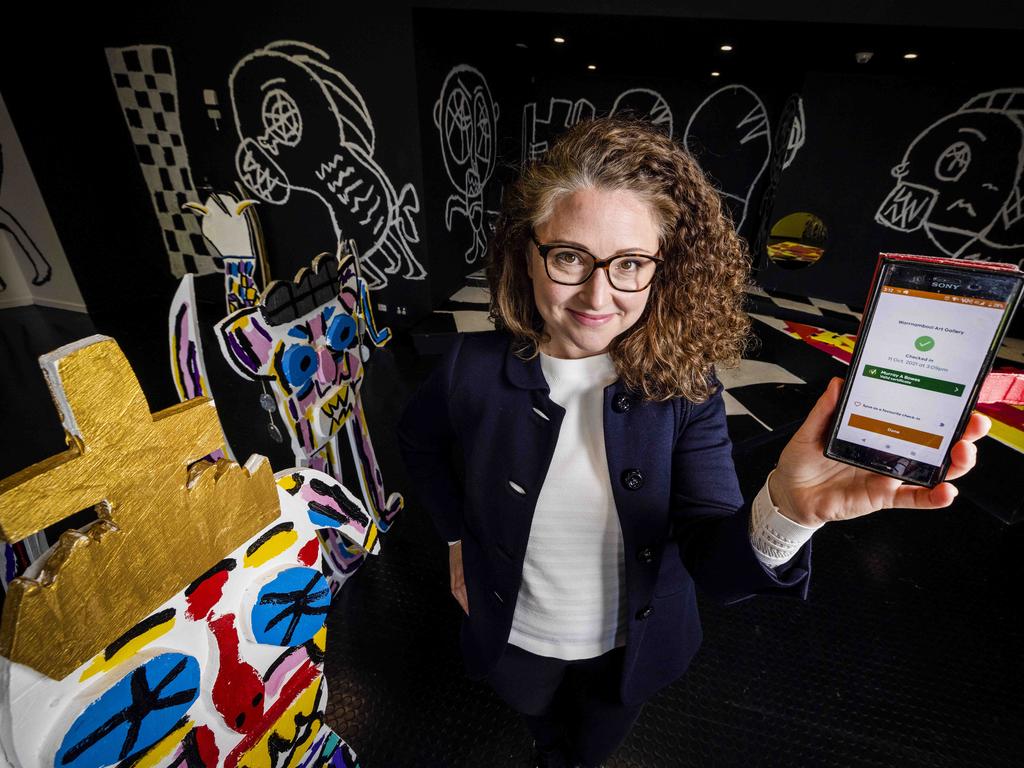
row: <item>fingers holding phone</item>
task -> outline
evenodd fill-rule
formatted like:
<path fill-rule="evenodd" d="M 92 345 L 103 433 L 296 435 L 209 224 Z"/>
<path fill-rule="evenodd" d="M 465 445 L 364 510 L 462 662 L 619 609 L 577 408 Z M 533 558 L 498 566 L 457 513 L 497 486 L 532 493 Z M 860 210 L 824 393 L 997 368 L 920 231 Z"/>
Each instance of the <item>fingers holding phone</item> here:
<path fill-rule="evenodd" d="M 973 442 L 986 432 L 986 420 L 970 413 L 1024 291 L 1024 274 L 1010 265 L 888 254 L 881 255 L 851 361 L 849 373 L 837 401 L 835 418 L 826 443 L 825 456 L 912 484 L 935 489 L 943 480 L 959 478 L 975 464 Z M 907 500 L 929 501 L 928 507 L 952 499 L 950 490 L 934 494 L 901 493 Z"/>

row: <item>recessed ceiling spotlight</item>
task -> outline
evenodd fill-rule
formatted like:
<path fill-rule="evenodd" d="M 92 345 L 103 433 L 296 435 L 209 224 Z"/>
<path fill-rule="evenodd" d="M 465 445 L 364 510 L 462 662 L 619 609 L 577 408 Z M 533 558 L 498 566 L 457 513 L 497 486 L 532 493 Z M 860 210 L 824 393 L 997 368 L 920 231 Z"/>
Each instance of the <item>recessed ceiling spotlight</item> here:
<path fill-rule="evenodd" d="M 593 71 L 597 69 L 597 66 L 594 64 L 590 64 L 586 66 L 588 70 Z"/>
<path fill-rule="evenodd" d="M 733 46 L 729 44 L 724 44 L 720 46 L 720 50 L 724 52 L 729 52 L 733 50 Z"/>
<path fill-rule="evenodd" d="M 718 77 L 720 76 L 720 72 L 716 71 L 713 71 L 709 74 L 713 77 Z"/>
<path fill-rule="evenodd" d="M 515 47 L 523 49 L 527 49 L 528 47 L 529 46 L 525 43 L 521 42 L 515 42 Z"/>
<path fill-rule="evenodd" d="M 553 38 L 553 40 L 556 44 L 562 44 L 566 42 L 565 38 L 560 36 L 557 36 Z"/>
<path fill-rule="evenodd" d="M 903 55 L 904 60 L 905 59 L 916 59 L 918 58 L 918 54 L 914 52 L 908 52 Z"/>

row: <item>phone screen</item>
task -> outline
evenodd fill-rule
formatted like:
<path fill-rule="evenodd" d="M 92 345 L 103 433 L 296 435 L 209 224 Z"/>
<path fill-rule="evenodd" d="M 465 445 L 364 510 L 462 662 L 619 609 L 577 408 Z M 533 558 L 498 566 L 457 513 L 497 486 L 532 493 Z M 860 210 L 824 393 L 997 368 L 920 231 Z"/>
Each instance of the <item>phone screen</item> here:
<path fill-rule="evenodd" d="M 843 398 L 826 455 L 922 485 L 933 485 L 941 480 L 949 463 L 949 449 L 962 431 L 1020 295 L 1021 281 L 1019 274 L 986 273 L 925 263 L 883 261 L 874 298 L 857 344 Z"/>

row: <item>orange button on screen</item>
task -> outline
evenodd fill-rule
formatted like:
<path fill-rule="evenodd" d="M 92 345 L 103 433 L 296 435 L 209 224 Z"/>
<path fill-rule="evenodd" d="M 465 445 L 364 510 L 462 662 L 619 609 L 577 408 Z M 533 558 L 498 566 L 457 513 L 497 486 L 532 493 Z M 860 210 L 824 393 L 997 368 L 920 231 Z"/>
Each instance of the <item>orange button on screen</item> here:
<path fill-rule="evenodd" d="M 942 436 L 855 414 L 851 414 L 849 421 L 849 426 L 918 444 L 931 448 L 938 449 L 942 441 Z"/>

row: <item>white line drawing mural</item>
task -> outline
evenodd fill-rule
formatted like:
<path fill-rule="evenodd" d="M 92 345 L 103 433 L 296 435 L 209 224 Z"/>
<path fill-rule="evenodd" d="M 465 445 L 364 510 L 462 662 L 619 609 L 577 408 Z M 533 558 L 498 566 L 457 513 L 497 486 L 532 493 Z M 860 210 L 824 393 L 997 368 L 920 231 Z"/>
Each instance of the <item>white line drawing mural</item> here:
<path fill-rule="evenodd" d="M 561 98 L 551 98 L 548 103 L 546 118 L 538 116 L 537 102 L 526 103 L 523 110 L 522 139 L 522 164 L 538 159 L 547 149 L 554 138 L 577 123 L 594 118 L 596 113 L 593 103 L 584 98 L 573 100 Z M 631 88 L 620 93 L 613 104 L 610 115 L 621 114 L 649 121 L 666 132 L 669 136 L 673 136 L 673 115 L 666 99 L 654 90 L 646 88 Z"/>
<path fill-rule="evenodd" d="M 218 271 L 195 218 L 181 213 L 185 201 L 196 197 L 186 149 L 180 125 L 175 68 L 171 50 L 168 46 L 138 45 L 127 47 L 106 49 L 106 55 L 117 94 L 163 236 L 172 274 L 179 278 L 188 273 L 206 274 Z"/>
<path fill-rule="evenodd" d="M 1024 248 L 1024 89 L 1002 89 L 979 94 L 968 100 L 960 109 L 933 122 L 910 143 L 901 161 L 891 172 L 897 183 L 882 202 L 875 215 L 875 221 L 885 227 L 907 233 L 923 228 L 931 241 L 947 255 L 958 258 L 992 258 L 1009 261 L 1009 253 L 1003 257 L 990 251 Z"/>
<path fill-rule="evenodd" d="M 385 286 L 391 274 L 411 280 L 423 280 L 427 274 L 409 246 L 420 241 L 414 218 L 421 208 L 415 188 L 408 182 L 398 192 L 374 157 L 376 131 L 362 95 L 342 73 L 330 66 L 326 52 L 300 41 L 278 40 L 241 58 L 229 76 L 229 90 L 234 122 L 240 141 L 235 160 L 240 179 L 255 196 L 268 203 L 284 204 L 293 190 L 314 195 L 328 210 L 338 243 L 344 238 L 353 238 L 361 245 L 360 274 L 371 289 Z"/>
<path fill-rule="evenodd" d="M 673 134 L 673 114 L 665 98 L 656 91 L 645 88 L 633 88 L 622 92 L 616 99 L 611 110 L 610 115 L 625 114 L 649 121 L 657 127 L 666 132 L 670 138 Z"/>
<path fill-rule="evenodd" d="M 724 201 L 730 210 L 735 227 L 739 230 L 746 219 L 751 195 L 768 165 L 771 154 L 771 137 L 768 116 L 763 101 L 750 89 L 740 84 L 731 84 L 717 90 L 707 97 L 692 113 L 686 127 L 683 140 L 684 144 L 699 160 L 705 171 L 715 180 Z"/>
<path fill-rule="evenodd" d="M 458 213 L 465 217 L 473 232 L 473 241 L 464 255 L 467 263 L 473 263 L 486 252 L 487 220 L 497 214 L 489 210 L 485 218 L 483 191 L 495 168 L 497 122 L 499 115 L 499 107 L 492 97 L 486 80 L 478 70 L 466 64 L 459 64 L 448 73 L 433 111 L 434 125 L 438 127 L 445 170 L 456 192 L 448 197 L 445 207 L 445 220 L 447 231 L 452 232 L 453 214 Z"/>
<path fill-rule="evenodd" d="M 570 127 L 584 120 L 591 119 L 595 116 L 595 106 L 584 97 L 574 101 L 560 98 L 550 98 L 546 117 L 538 117 L 537 102 L 526 103 L 523 108 L 522 161 L 524 165 L 542 156 L 547 150 L 551 140 Z"/>
<path fill-rule="evenodd" d="M 35 242 L 18 220 L 6 207 L 0 205 L 0 232 L 7 232 L 19 251 L 32 267 L 34 273 L 31 279 L 31 283 L 38 286 L 46 283 L 51 279 L 52 273 L 51 265 Z M 0 193 L 2 193 L 2 186 L 4 166 L 3 157 L 3 145 L 0 143 Z M 0 291 L 6 290 L 7 285 L 0 274 Z"/>
<path fill-rule="evenodd" d="M 806 121 L 802 97 L 796 95 L 795 100 L 795 108 L 790 129 L 785 143 L 785 156 L 782 166 L 783 171 L 791 165 L 796 155 L 806 142 Z"/>
<path fill-rule="evenodd" d="M 783 170 L 791 164 L 806 141 L 806 122 L 802 99 L 799 94 L 790 94 L 783 107 L 776 126 L 768 170 L 768 180 L 759 204 L 756 235 L 753 239 L 754 246 L 752 252 L 756 259 L 762 259 L 767 255 L 770 232 L 772 224 L 771 216 Z"/>

